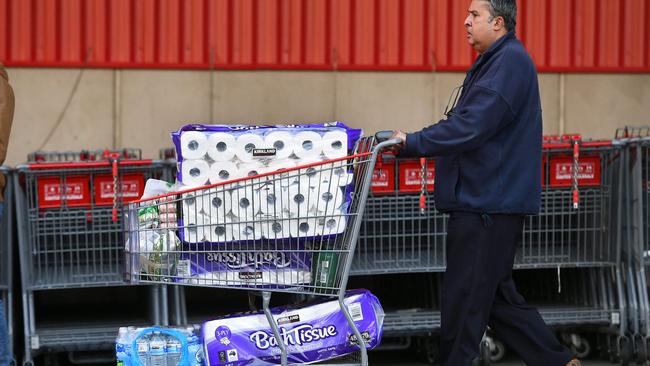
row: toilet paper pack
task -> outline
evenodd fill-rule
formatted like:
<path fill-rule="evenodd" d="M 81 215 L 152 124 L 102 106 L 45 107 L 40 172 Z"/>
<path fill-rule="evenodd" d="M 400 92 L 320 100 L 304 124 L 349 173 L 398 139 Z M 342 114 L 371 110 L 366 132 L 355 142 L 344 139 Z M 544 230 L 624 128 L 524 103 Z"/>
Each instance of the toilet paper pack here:
<path fill-rule="evenodd" d="M 309 284 L 311 280 L 311 253 L 306 252 L 304 248 L 299 249 L 295 244 L 291 245 L 292 249 L 279 249 L 274 245 L 258 245 L 254 246 L 238 245 L 231 245 L 226 248 L 217 244 L 185 244 L 177 266 L 177 278 L 176 282 L 209 285 L 259 287 L 282 287 Z"/>
<path fill-rule="evenodd" d="M 233 187 L 215 200 L 194 200 L 184 201 L 179 221 L 181 239 L 188 243 L 249 241 L 262 239 L 305 238 L 318 236 L 317 232 L 324 232 L 313 220 L 339 212 L 345 213 L 351 199 L 352 172 L 348 171 L 347 160 L 318 164 L 324 161 L 346 157 L 362 134 L 361 130 L 350 128 L 339 122 L 334 123 L 266 126 L 223 125 L 187 125 L 172 134 L 177 153 L 179 166 L 177 178 L 182 187 L 197 187 L 241 179 L 228 185 Z M 297 225 L 302 227 L 283 227 L 272 232 L 266 228 L 247 224 L 258 220 L 263 215 L 267 221 L 298 218 L 290 221 L 282 221 L 276 224 Z M 316 165 L 266 177 L 254 177 L 260 174 L 269 173 L 315 163 Z M 224 224 L 228 220 L 232 229 L 205 227 L 211 223 Z M 324 230 L 334 236 L 340 226 L 335 224 L 335 230 Z M 194 195 L 206 196 L 200 189 Z M 246 223 L 234 228 L 236 223 Z M 202 219 L 198 213 L 206 214 Z"/>
<path fill-rule="evenodd" d="M 345 157 L 363 133 L 360 129 L 353 129 L 338 121 L 334 123 L 263 126 L 241 125 L 212 125 L 190 124 L 171 134 L 175 147 L 179 166 L 177 180 L 190 187 L 219 183 L 225 180 L 244 177 L 253 172 L 261 173 L 268 172 L 267 168 L 276 166 L 281 162 L 291 162 L 295 164 L 315 159 L 327 160 Z M 234 163 L 236 167 L 223 163 Z"/>
<path fill-rule="evenodd" d="M 281 338 L 287 348 L 289 364 L 303 364 L 321 361 L 352 353 L 358 350 L 358 342 L 337 300 L 322 300 L 306 306 L 282 307 L 271 309 L 274 319 L 279 327 Z M 261 312 L 234 315 L 203 323 L 202 330 L 205 359 L 208 366 L 228 365 L 232 366 L 247 365 L 280 365 L 280 349 L 265 315 Z M 381 342 L 384 313 L 378 299 L 367 290 L 351 290 L 346 293 L 344 303 L 363 339 L 369 349 L 377 347 Z"/>

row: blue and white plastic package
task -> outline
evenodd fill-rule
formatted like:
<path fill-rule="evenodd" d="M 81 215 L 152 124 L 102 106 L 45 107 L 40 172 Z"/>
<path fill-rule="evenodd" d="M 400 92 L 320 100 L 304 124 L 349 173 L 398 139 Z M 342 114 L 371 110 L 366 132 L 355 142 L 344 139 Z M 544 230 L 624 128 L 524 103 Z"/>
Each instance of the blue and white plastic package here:
<path fill-rule="evenodd" d="M 203 350 L 202 343 L 192 328 L 165 328 L 156 326 L 147 328 L 125 327 L 119 328 L 116 343 L 117 366 L 203 366 Z"/>

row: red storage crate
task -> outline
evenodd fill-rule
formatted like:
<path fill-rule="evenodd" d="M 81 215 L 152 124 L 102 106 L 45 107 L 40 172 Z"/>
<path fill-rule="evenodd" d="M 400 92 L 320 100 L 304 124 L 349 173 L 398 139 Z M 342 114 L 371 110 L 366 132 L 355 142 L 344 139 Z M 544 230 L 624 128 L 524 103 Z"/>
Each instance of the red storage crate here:
<path fill-rule="evenodd" d="M 374 194 L 391 193 L 395 191 L 395 160 L 389 161 L 382 161 L 381 163 L 378 161 L 375 167 L 372 178 L 371 185 L 371 189 Z"/>
<path fill-rule="evenodd" d="M 144 187 L 145 183 L 144 174 L 140 173 L 131 173 L 127 174 L 123 174 L 120 181 L 121 187 L 118 193 L 118 198 L 120 198 L 122 202 L 127 203 L 139 199 L 142 195 L 144 191 Z M 108 174 L 94 175 L 94 189 L 95 205 L 113 205 L 115 193 L 114 180 L 112 175 Z"/>
<path fill-rule="evenodd" d="M 90 207 L 91 202 L 90 185 L 90 178 L 86 175 L 79 175 L 77 176 L 67 176 L 64 180 L 60 176 L 42 177 L 37 178 L 38 194 L 39 208 L 58 208 L 63 206 L 72 207 Z"/>
<path fill-rule="evenodd" d="M 573 183 L 573 157 L 569 156 L 557 156 L 550 158 L 549 162 L 550 166 L 549 175 L 550 173 L 550 187 L 570 187 Z M 578 171 L 578 186 L 599 186 L 601 183 L 601 160 L 600 156 L 585 156 L 578 159 L 579 166 Z"/>
<path fill-rule="evenodd" d="M 416 193 L 421 192 L 422 186 L 422 166 L 419 159 L 417 160 L 402 160 L 398 162 L 399 170 L 399 191 L 405 193 Z M 426 177 L 427 185 L 427 190 L 431 192 L 434 190 L 435 176 L 435 163 L 432 159 L 427 161 Z"/>

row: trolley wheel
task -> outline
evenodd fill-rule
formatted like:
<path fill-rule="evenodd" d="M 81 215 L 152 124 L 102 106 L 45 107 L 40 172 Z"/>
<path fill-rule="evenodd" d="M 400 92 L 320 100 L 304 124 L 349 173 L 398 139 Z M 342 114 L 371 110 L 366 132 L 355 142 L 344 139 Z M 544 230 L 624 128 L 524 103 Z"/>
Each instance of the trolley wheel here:
<path fill-rule="evenodd" d="M 422 361 L 425 363 L 433 365 L 437 362 L 439 355 L 439 348 L 438 343 L 435 338 L 431 337 L 426 337 L 421 339 L 418 346 L 418 352 Z"/>
<path fill-rule="evenodd" d="M 25 366 L 34 366 L 34 362 L 32 361 L 23 361 L 22 365 Z"/>
<path fill-rule="evenodd" d="M 609 336 L 607 339 L 608 351 L 609 361 L 612 363 L 619 363 L 621 359 L 619 346 L 617 345 L 618 341 L 616 336 Z"/>
<path fill-rule="evenodd" d="M 493 339 L 493 346 L 491 350 L 490 351 L 490 358 L 491 362 L 495 363 L 501 361 L 505 355 L 506 351 L 505 346 L 502 342 L 496 339 Z"/>
<path fill-rule="evenodd" d="M 490 348 L 490 344 L 489 342 L 485 340 L 481 342 L 480 349 L 480 363 L 478 363 L 482 366 L 491 366 L 491 360 L 492 352 Z"/>
<path fill-rule="evenodd" d="M 620 360 L 622 366 L 628 366 L 630 362 L 633 359 L 634 355 L 633 345 L 629 338 L 625 336 L 621 336 L 618 341 Z"/>
<path fill-rule="evenodd" d="M 598 354 L 599 358 L 604 360 L 609 358 L 609 352 L 607 344 L 607 337 L 603 335 L 599 334 L 598 336 L 597 334 L 597 346 Z"/>
<path fill-rule="evenodd" d="M 58 354 L 47 354 L 43 356 L 44 365 L 47 366 L 58 366 L 60 365 L 60 361 L 59 356 Z"/>
<path fill-rule="evenodd" d="M 579 344 L 576 344 L 572 342 L 570 346 L 571 350 L 573 351 L 577 358 L 582 359 L 588 357 L 591 352 L 591 346 L 589 342 L 586 338 L 583 337 L 579 337 Z"/>
<path fill-rule="evenodd" d="M 636 363 L 640 365 L 645 363 L 647 359 L 647 352 L 646 343 L 643 337 L 639 335 L 636 335 L 634 339 L 634 347 L 636 359 Z"/>

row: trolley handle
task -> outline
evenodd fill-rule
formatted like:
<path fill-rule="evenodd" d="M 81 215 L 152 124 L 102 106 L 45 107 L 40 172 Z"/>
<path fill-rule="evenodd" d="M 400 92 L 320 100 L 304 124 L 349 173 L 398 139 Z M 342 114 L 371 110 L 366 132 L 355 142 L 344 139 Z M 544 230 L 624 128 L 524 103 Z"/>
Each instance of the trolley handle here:
<path fill-rule="evenodd" d="M 579 180 L 578 182 L 579 174 L 579 166 L 580 146 L 579 141 L 573 141 L 573 156 L 572 179 L 572 194 L 573 208 L 578 210 L 579 206 Z"/>
<path fill-rule="evenodd" d="M 426 167 L 426 158 L 422 157 L 420 158 L 421 170 L 421 187 L 419 201 L 419 206 L 421 214 L 424 214 L 426 210 L 426 192 L 427 188 Z M 380 131 L 375 134 L 375 139 L 380 145 L 376 147 L 380 149 L 381 144 L 386 143 L 388 147 L 404 143 L 403 139 L 397 138 L 393 138 L 394 131 Z"/>
<path fill-rule="evenodd" d="M 111 153 L 107 155 L 112 166 L 111 173 L 112 171 L 113 185 L 113 197 L 112 218 L 112 222 L 118 222 L 118 207 L 117 209 L 119 192 L 118 190 L 122 188 L 118 186 L 118 181 L 119 167 L 120 157 L 118 153 Z"/>
<path fill-rule="evenodd" d="M 390 140 L 393 136 L 394 131 L 388 130 L 384 131 L 380 131 L 375 134 L 375 140 L 379 143 Z"/>

